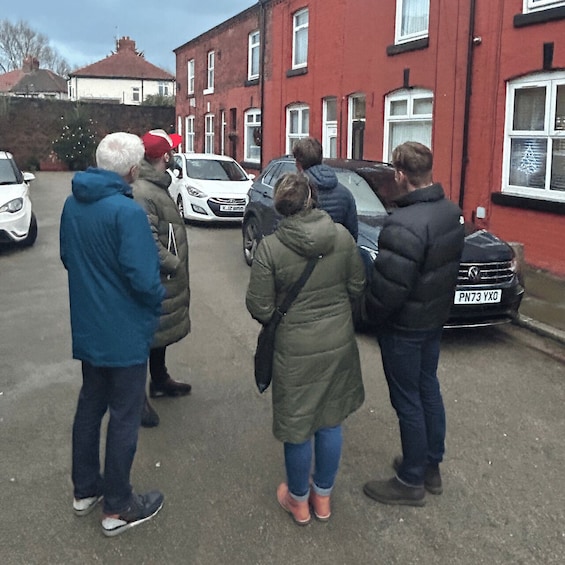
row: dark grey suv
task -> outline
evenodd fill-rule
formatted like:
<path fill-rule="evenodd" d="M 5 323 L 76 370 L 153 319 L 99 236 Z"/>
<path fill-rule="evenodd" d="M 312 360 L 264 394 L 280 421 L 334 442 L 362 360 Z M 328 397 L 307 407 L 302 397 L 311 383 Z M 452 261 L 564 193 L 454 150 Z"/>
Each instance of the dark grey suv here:
<path fill-rule="evenodd" d="M 454 302 L 446 328 L 476 327 L 494 325 L 511 321 L 517 314 L 524 292 L 521 278 L 519 262 L 512 248 L 493 234 L 485 230 L 477 230 L 468 224 Z M 358 248 L 366 266 L 368 277 L 372 272 L 372 264 L 378 252 L 378 238 L 384 221 L 398 194 L 392 166 L 383 162 L 339 159 L 327 159 L 323 162 L 333 168 L 340 182 L 350 190 L 355 198 L 359 220 Z M 270 162 L 251 186 L 242 224 L 244 258 L 248 265 L 252 264 L 255 250 L 262 237 L 274 232 L 280 218 L 273 206 L 273 193 L 276 182 L 284 173 L 297 171 L 293 156 L 283 156 Z"/>

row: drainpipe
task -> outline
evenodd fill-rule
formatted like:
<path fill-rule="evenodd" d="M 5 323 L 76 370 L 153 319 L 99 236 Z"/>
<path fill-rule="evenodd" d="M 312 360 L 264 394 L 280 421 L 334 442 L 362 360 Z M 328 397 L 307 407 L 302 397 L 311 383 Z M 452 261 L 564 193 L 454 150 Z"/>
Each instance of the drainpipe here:
<path fill-rule="evenodd" d="M 269 0 L 258 0 L 260 5 L 260 48 L 261 46 L 260 55 L 260 91 L 261 131 L 260 158 L 260 169 L 263 170 L 264 146 L 264 126 L 263 128 L 264 120 L 264 103 L 265 63 L 266 41 L 266 14 L 265 3 Z"/>
<path fill-rule="evenodd" d="M 463 210 L 465 191 L 465 183 L 468 160 L 469 130 L 469 123 L 470 107 L 472 91 L 472 74 L 473 70 L 474 38 L 476 7 L 476 0 L 471 0 L 470 5 L 469 28 L 467 58 L 466 83 L 464 116 L 463 133 L 462 160 L 459 197 L 459 207 Z"/>

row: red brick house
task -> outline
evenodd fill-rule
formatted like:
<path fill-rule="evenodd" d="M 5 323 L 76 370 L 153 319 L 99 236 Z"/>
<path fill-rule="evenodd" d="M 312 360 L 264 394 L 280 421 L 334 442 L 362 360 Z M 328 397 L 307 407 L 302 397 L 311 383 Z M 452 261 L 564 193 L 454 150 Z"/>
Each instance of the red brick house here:
<path fill-rule="evenodd" d="M 435 156 L 434 177 L 441 182 L 450 198 L 462 206 L 466 218 L 508 240 L 523 243 L 526 263 L 565 276 L 565 255 L 560 246 L 565 237 L 565 0 L 461 0 L 455 3 L 438 0 L 263 0 L 177 49 L 177 125 L 185 140 L 185 149 L 230 154 L 250 169 L 259 169 L 272 158 L 291 151 L 293 141 L 308 134 L 320 138 L 327 156 L 389 160 L 393 146 L 412 138 L 432 146 Z"/>

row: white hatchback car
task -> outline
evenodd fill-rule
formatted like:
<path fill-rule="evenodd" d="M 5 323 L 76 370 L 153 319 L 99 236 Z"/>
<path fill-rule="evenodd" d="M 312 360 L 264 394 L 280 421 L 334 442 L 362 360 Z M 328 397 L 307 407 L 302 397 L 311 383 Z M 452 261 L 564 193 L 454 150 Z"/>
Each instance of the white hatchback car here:
<path fill-rule="evenodd" d="M 173 179 L 169 189 L 170 194 L 176 203 L 183 218 L 191 221 L 214 222 L 241 222 L 247 201 L 247 193 L 252 183 L 254 175 L 248 175 L 244 169 L 233 159 L 227 156 L 211 154 L 185 153 L 174 154 L 175 170 L 171 172 Z"/>
<path fill-rule="evenodd" d="M 37 237 L 37 221 L 35 215 L 32 211 L 32 204 L 29 194 L 29 182 L 35 179 L 34 175 L 28 172 L 22 173 L 17 166 L 11 153 L 4 151 L 0 151 L 0 244 L 9 243 L 30 246 L 34 243 Z"/>

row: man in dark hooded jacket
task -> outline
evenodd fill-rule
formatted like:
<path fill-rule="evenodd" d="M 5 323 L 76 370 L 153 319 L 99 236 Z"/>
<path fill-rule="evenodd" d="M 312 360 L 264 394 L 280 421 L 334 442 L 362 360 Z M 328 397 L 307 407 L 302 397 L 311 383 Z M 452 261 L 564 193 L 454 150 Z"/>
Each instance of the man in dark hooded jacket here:
<path fill-rule="evenodd" d="M 333 169 L 322 163 L 322 145 L 317 139 L 310 137 L 298 140 L 293 147 L 293 152 L 298 170 L 304 172 L 315 185 L 318 195 L 318 207 L 326 211 L 335 222 L 344 225 L 356 241 L 358 236 L 358 219 L 356 206 L 354 198 L 350 191 L 340 183 Z"/>

